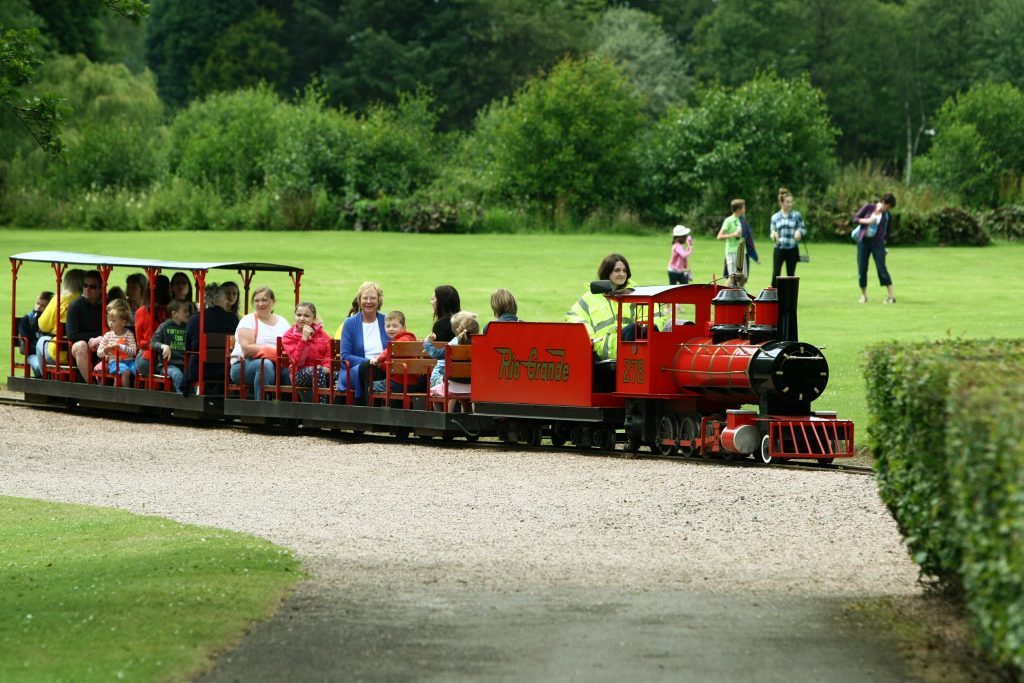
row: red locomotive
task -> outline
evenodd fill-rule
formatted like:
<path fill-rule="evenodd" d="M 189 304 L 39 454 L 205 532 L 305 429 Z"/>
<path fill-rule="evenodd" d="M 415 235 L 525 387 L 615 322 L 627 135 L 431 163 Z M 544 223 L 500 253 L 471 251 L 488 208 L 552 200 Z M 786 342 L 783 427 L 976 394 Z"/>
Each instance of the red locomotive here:
<path fill-rule="evenodd" d="M 581 325 L 568 323 L 492 323 L 486 334 L 473 340 L 472 394 L 475 413 L 497 418 L 508 440 L 537 444 L 546 431 L 557 446 L 570 440 L 582 447 L 615 448 L 617 430 L 625 430 L 625 450 L 635 452 L 644 444 L 664 455 L 746 457 L 752 454 L 767 464 L 777 458 L 811 458 L 823 463 L 853 455 L 853 424 L 830 413 L 812 412 L 811 403 L 822 394 L 828 380 L 828 363 L 819 349 L 797 339 L 797 310 L 798 278 L 782 278 L 777 289 L 765 289 L 753 302 L 745 291 L 708 285 L 645 287 L 606 294 L 618 303 L 619 348 L 617 361 L 594 363 L 587 333 Z M 636 340 L 621 339 L 623 308 L 632 306 Z M 602 387 L 603 366 L 614 367 L 614 383 Z"/>

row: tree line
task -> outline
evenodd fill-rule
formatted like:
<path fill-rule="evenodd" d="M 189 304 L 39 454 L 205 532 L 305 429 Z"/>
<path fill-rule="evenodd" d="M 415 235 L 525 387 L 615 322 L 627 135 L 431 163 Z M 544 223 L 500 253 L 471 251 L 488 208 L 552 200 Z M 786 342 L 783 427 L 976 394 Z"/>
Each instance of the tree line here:
<path fill-rule="evenodd" d="M 1024 192 L 1020 171 L 1024 140 L 1022 93 L 1024 41 L 1024 0 L 833 0 L 709 0 L 420 1 L 414 0 L 154 0 L 149 6 L 130 0 L 129 14 L 149 13 L 137 29 L 110 16 L 104 5 L 125 14 L 125 0 L 8 0 L 0 6 L 3 113 L 0 117 L 0 221 L 69 225 L 132 203 L 138 210 L 101 219 L 142 227 L 182 227 L 204 221 L 225 227 L 393 227 L 468 230 L 523 214 L 580 221 L 628 214 L 641 224 L 723 211 L 730 197 L 744 196 L 766 211 L 779 184 L 838 210 L 851 192 L 871 193 L 894 182 L 924 205 L 956 203 L 985 209 L 1015 203 Z M 26 125 L 24 102 L 34 102 L 43 115 L 27 122 L 50 152 L 65 150 L 62 161 L 48 156 L 15 132 Z M 31 53 L 20 76 L 8 67 L 26 44 Z M 220 212 L 201 216 L 186 208 L 200 197 Z M 64 134 L 47 140 L 47 123 Z M 861 186 L 849 188 L 850 168 Z"/>

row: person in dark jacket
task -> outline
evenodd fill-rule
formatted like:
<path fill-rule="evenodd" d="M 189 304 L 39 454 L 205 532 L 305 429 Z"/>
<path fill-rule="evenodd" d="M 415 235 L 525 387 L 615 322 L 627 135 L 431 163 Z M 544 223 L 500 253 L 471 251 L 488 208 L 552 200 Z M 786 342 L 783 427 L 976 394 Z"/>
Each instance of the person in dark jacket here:
<path fill-rule="evenodd" d="M 101 275 L 98 271 L 92 270 L 85 273 L 82 295 L 69 306 L 65 328 L 67 340 L 72 343 L 71 352 L 82 378 L 88 378 L 90 369 L 97 359 L 89 345 L 91 339 L 102 336 L 104 312 L 102 301 L 103 292 Z"/>
<path fill-rule="evenodd" d="M 166 367 L 166 373 L 170 378 L 176 392 L 183 393 L 184 385 L 184 365 L 186 348 L 185 333 L 190 309 L 189 302 L 177 299 L 170 301 L 167 307 L 168 317 L 157 329 L 151 340 L 151 348 L 154 354 L 154 362 L 158 363 L 157 367 L 162 370 Z"/>
<path fill-rule="evenodd" d="M 24 355 L 29 355 L 36 345 L 41 335 L 39 329 L 38 321 L 39 317 L 54 296 L 54 292 L 44 291 L 38 295 L 34 309 L 19 319 L 17 329 L 19 350 Z"/>
<path fill-rule="evenodd" d="M 238 325 L 238 320 L 231 308 L 227 289 L 214 283 L 206 286 L 204 296 L 206 308 L 203 313 L 203 335 L 216 334 L 224 334 L 233 335 Z M 199 377 L 198 352 L 200 347 L 200 311 L 190 316 L 186 325 L 186 348 L 189 352 L 187 361 L 186 378 L 189 386 L 197 384 Z M 207 358 L 204 367 L 204 383 L 223 385 L 224 359 L 220 358 Z"/>
<path fill-rule="evenodd" d="M 867 303 L 867 271 L 870 258 L 874 258 L 880 285 L 887 287 L 888 295 L 883 304 L 895 304 L 895 299 L 892 280 L 886 265 L 886 244 L 892 221 L 891 209 L 896 205 L 896 199 L 892 193 L 885 193 L 879 202 L 864 204 L 855 216 L 854 221 L 860 228 L 857 232 L 857 256 L 859 283 L 862 293 L 859 302 Z"/>

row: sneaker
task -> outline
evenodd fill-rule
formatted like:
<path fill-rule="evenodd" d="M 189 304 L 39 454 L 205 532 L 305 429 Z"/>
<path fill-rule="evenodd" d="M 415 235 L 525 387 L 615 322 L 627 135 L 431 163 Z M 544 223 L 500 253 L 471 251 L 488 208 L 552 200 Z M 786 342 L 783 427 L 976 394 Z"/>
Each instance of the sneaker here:
<path fill-rule="evenodd" d="M 867 301 L 868 300 L 866 295 L 861 295 L 861 296 L 859 299 L 859 303 L 866 303 Z"/>
<path fill-rule="evenodd" d="M 891 304 L 896 302 L 896 301 L 895 297 L 890 296 L 885 299 L 882 303 L 885 304 Z"/>

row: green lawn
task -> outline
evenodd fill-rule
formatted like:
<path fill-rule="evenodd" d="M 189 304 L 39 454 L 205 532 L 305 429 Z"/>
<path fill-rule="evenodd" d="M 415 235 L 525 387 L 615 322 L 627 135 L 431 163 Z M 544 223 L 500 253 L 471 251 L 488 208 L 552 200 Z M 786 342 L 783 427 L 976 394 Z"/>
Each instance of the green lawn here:
<path fill-rule="evenodd" d="M 290 551 L 243 534 L 185 525 L 161 518 L 139 516 L 120 511 L 0 496 L 0 681 L 47 681 L 186 680 L 205 666 L 212 654 L 231 645 L 252 621 L 268 617 L 289 585 L 302 576 Z"/>
<path fill-rule="evenodd" d="M 405 311 L 411 330 L 421 337 L 430 328 L 432 287 L 447 282 L 459 288 L 464 308 L 489 316 L 489 293 L 499 286 L 510 288 L 518 298 L 521 318 L 532 320 L 558 320 L 593 277 L 599 260 L 613 250 L 629 257 L 635 280 L 641 284 L 665 284 L 670 237 L 665 236 L 603 235 L 435 235 L 337 232 L 321 233 L 219 233 L 215 232 L 101 233 L 13 230 L 0 233 L 4 253 L 46 249 L 100 252 L 124 256 L 275 261 L 304 267 L 303 298 L 315 301 L 330 332 L 339 324 L 358 285 L 369 278 L 378 281 L 385 291 L 385 308 Z M 866 414 L 860 350 L 875 341 L 936 339 L 948 336 L 1024 337 L 1024 324 L 1019 313 L 1024 245 L 998 245 L 986 248 L 892 248 L 888 263 L 896 284 L 897 305 L 882 306 L 883 292 L 872 273 L 871 302 L 858 305 L 854 244 L 812 244 L 810 264 L 800 264 L 800 337 L 825 348 L 832 370 L 830 387 L 815 407 L 834 410 L 862 424 Z M 17 313 L 27 312 L 39 289 L 55 285 L 48 265 L 24 265 L 19 278 Z M 698 238 L 692 266 L 698 281 L 708 281 L 721 267 L 723 247 L 711 238 Z M 748 289 L 754 291 L 770 282 L 770 244 L 761 239 L 762 265 L 754 265 Z M 290 284 L 284 275 L 257 278 L 276 287 L 280 313 L 290 315 Z M 5 337 L 0 369 L 7 376 L 9 340 Z M 0 298 L 9 302 L 9 278 L 4 278 Z M 120 283 L 127 273 L 114 271 Z"/>

